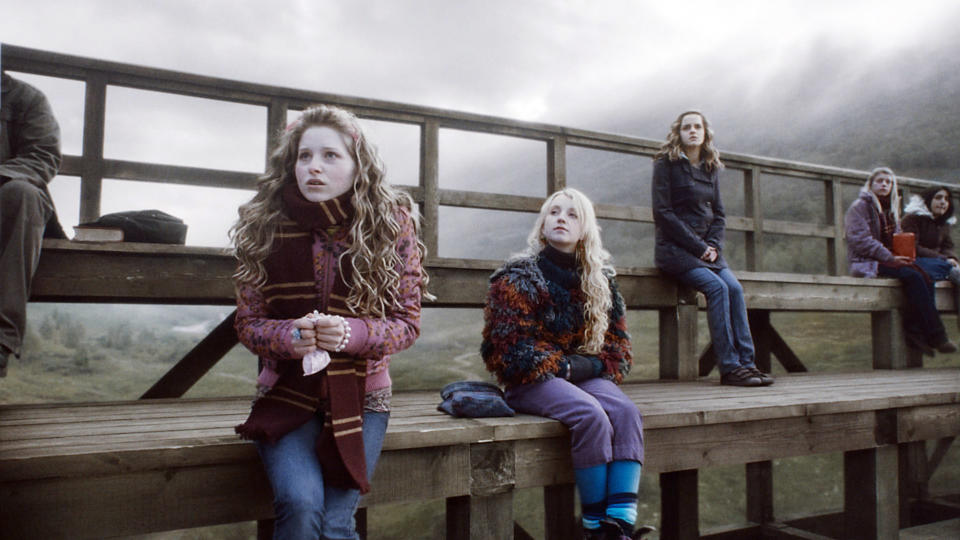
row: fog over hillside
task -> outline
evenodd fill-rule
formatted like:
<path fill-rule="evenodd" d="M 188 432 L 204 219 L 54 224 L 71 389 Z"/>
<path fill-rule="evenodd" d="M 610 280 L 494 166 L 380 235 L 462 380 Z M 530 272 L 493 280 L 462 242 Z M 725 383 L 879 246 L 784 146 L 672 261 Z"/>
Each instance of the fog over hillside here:
<path fill-rule="evenodd" d="M 611 116 L 609 130 L 662 140 L 677 113 L 693 106 L 704 111 L 714 126 L 722 150 L 866 170 L 885 163 L 901 175 L 960 183 L 960 153 L 956 152 L 960 138 L 960 70 L 956 69 L 960 52 L 960 36 L 951 24 L 938 28 L 932 28 L 924 41 L 882 56 L 823 38 L 811 41 L 807 49 L 795 51 L 794 58 L 784 62 L 770 76 L 757 78 L 753 93 L 743 94 L 742 79 L 751 76 L 750 71 L 729 74 L 732 81 L 704 81 L 703 103 L 673 103 L 668 96 L 653 103 L 638 98 L 636 111 Z"/>

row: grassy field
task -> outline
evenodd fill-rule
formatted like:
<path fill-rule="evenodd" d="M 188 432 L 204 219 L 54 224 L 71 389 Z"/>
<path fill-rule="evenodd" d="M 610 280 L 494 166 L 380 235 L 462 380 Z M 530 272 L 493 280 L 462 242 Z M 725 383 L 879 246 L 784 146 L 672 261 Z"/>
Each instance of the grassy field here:
<path fill-rule="evenodd" d="M 0 380 L 0 403 L 94 401 L 137 398 L 202 337 L 203 333 L 230 311 L 222 307 L 108 306 L 32 304 L 29 309 L 30 327 L 23 359 L 12 361 L 7 378 Z M 391 368 L 395 390 L 439 390 L 445 383 L 467 379 L 488 379 L 478 353 L 483 318 L 476 309 L 428 309 L 424 311 L 422 336 L 414 347 L 394 357 Z M 811 371 L 855 371 L 871 369 L 870 322 L 869 314 L 773 313 L 772 323 Z M 779 460 L 774 463 L 775 506 L 778 517 L 838 510 L 842 505 L 842 454 L 831 454 Z M 369 538 L 381 540 L 435 539 L 443 537 L 444 501 L 376 507 L 369 511 Z M 705 469 L 700 472 L 700 526 L 704 529 L 743 521 L 745 506 L 743 466 Z M 192 397 L 252 394 L 257 359 L 238 345 L 187 394 Z M 635 364 L 628 381 L 657 378 L 657 313 L 631 311 L 628 322 L 633 340 Z M 146 539 L 255 539 L 254 524 L 238 524 L 139 537 Z M 518 521 L 535 537 L 543 537 L 540 490 L 524 490 L 516 496 L 515 513 Z M 931 480 L 932 493 L 954 492 L 960 483 L 960 451 L 955 444 Z M 657 475 L 645 474 L 640 490 L 639 521 L 655 524 L 659 523 L 659 488 Z M 958 366 L 960 354 L 924 359 L 928 367 Z M 956 317 L 944 317 L 949 332 L 956 337 Z M 707 344 L 706 320 L 701 316 L 700 327 L 701 345 Z M 773 374 L 783 373 L 777 364 Z"/>

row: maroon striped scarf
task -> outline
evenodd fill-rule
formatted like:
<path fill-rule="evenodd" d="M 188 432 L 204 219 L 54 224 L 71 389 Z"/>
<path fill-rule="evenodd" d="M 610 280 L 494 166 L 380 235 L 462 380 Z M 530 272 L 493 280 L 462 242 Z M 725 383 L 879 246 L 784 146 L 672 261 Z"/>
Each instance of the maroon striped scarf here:
<path fill-rule="evenodd" d="M 276 385 L 256 401 L 246 422 L 234 428 L 242 437 L 272 443 L 307 422 L 320 410 L 324 410 L 324 428 L 317 441 L 316 452 L 324 472 L 324 479 L 337 487 L 369 491 L 362 434 L 362 410 L 365 393 L 366 360 L 331 352 L 331 363 L 326 369 L 314 375 L 304 376 L 300 359 L 287 359 L 279 363 L 281 373 Z M 286 215 L 294 221 L 283 221 L 275 238 L 276 246 L 266 261 L 267 283 L 261 290 L 267 303 L 268 317 L 278 319 L 300 318 L 316 309 L 323 313 L 353 316 L 345 301 L 350 290 L 338 268 L 326 269 L 336 275 L 328 294 L 324 295 L 325 284 L 316 282 L 312 245 L 315 232 L 334 241 L 347 233 L 343 224 L 349 223 L 354 214 L 350 192 L 325 202 L 313 203 L 304 199 L 295 183 L 288 183 L 282 193 Z M 349 275 L 353 270 L 348 258 L 344 257 L 341 263 L 343 273 Z"/>

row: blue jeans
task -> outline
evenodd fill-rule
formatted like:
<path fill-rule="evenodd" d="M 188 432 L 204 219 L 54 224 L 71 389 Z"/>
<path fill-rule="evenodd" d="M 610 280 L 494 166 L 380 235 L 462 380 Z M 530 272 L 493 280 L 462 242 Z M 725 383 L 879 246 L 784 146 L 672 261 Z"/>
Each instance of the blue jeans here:
<path fill-rule="evenodd" d="M 923 269 L 933 281 L 940 281 L 948 279 L 954 267 L 949 261 L 945 259 L 926 257 L 919 257 L 915 260 L 915 264 Z"/>
<path fill-rule="evenodd" d="M 323 424 L 322 416 L 317 415 L 297 429 L 287 434 L 274 444 L 258 442 L 256 445 L 273 489 L 275 515 L 274 540 L 359 539 L 355 527 L 354 514 L 359 502 L 359 490 L 338 488 L 324 484 L 322 471 L 315 452 L 315 443 L 322 430 Z M 375 465 L 380 453 L 390 413 L 363 412 L 363 438 L 368 478 L 372 478 Z"/>
<path fill-rule="evenodd" d="M 701 292 L 706 296 L 708 325 L 714 352 L 721 375 L 728 373 L 740 367 L 755 367 L 754 360 L 755 351 L 747 317 L 747 312 L 742 287 L 732 272 L 727 268 L 718 270 L 702 267 L 697 267 L 678 276 L 681 282 Z"/>

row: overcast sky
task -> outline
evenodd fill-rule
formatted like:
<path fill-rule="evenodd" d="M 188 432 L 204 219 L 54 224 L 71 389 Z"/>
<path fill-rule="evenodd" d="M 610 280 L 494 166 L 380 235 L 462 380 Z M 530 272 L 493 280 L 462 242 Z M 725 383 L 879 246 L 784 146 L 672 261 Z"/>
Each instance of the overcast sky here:
<path fill-rule="evenodd" d="M 635 136 L 662 138 L 678 106 L 709 109 L 712 92 L 752 99 L 774 87 L 793 63 L 817 50 L 828 57 L 843 56 L 846 70 L 880 62 L 960 23 L 960 6 L 951 0 L 874 1 L 713 1 L 663 2 L 595 0 L 546 1 L 490 0 L 210 1 L 0 0 L 0 42 L 50 51 L 260 83 L 424 105 L 591 129 L 610 130 L 623 111 L 644 103 L 668 103 L 655 123 L 664 129 Z M 263 168 L 262 111 L 156 98 L 146 111 L 135 94 L 117 90 L 109 95 L 107 156 L 257 171 Z M 150 206 L 157 200 L 170 200 L 169 208 L 191 223 L 190 244 L 223 245 L 225 229 L 249 193 L 216 194 L 219 203 L 232 209 L 215 218 L 203 215 L 211 194 L 196 189 L 188 201 L 170 188 L 144 201 L 144 185 L 105 186 L 104 212 Z M 80 85 L 30 78 L 48 92 L 63 126 L 65 152 L 79 154 L 82 93 Z M 58 178 L 53 189 L 64 226 L 76 224 L 78 181 Z M 412 166 L 385 147 L 381 150 L 402 181 L 410 181 Z M 131 135 L 147 125 L 172 125 L 163 137 Z M 249 135 L 215 126 L 220 118 L 224 126 L 243 121 L 254 127 Z M 792 86 L 810 81 L 788 80 Z"/>

